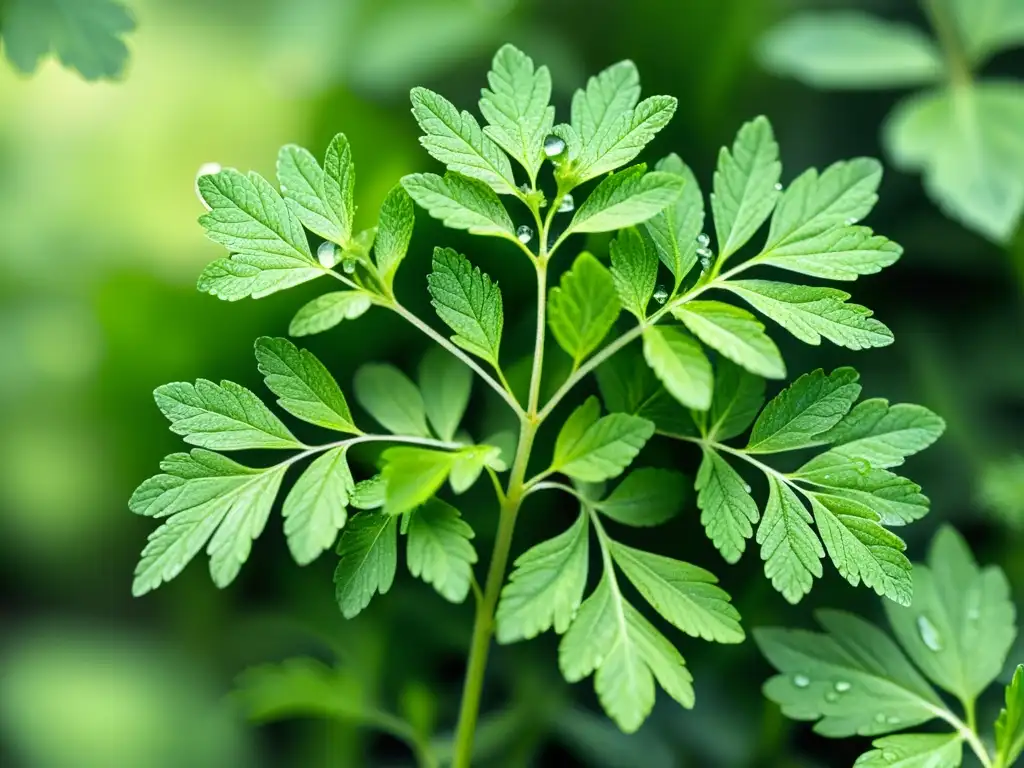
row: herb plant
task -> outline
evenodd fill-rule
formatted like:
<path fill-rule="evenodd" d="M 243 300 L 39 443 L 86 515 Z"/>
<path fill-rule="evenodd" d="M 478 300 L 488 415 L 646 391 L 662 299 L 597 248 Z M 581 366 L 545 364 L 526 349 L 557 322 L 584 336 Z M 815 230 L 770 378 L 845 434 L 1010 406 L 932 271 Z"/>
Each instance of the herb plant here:
<path fill-rule="evenodd" d="M 738 644 L 746 636 L 728 595 L 705 569 L 627 545 L 629 526 L 655 526 L 680 513 L 687 479 L 675 470 L 631 467 L 655 433 L 696 445 L 704 455 L 695 479 L 702 524 L 725 560 L 735 563 L 754 536 L 772 584 L 794 604 L 809 592 L 827 554 L 843 577 L 907 606 L 914 586 L 903 542 L 891 529 L 921 518 L 929 507 L 918 486 L 891 471 L 942 434 L 943 421 L 921 406 L 858 399 L 862 387 L 853 368 L 805 373 L 764 406 L 765 380 L 786 378 L 784 358 L 748 305 L 807 344 L 826 340 L 854 350 L 885 346 L 894 340 L 889 329 L 839 289 L 745 276 L 756 268 L 843 282 L 877 272 L 899 259 L 900 247 L 859 223 L 875 204 L 881 165 L 866 157 L 802 173 L 783 190 L 777 144 L 765 117 L 748 122 L 720 154 L 710 197 L 717 248 L 705 233 L 705 201 L 693 174 L 677 155 L 624 168 L 674 115 L 677 100 L 666 95 L 641 99 L 637 68 L 628 60 L 606 69 L 573 96 L 569 123 L 555 123 L 549 71 L 510 45 L 498 51 L 479 105 L 487 125 L 430 90 L 414 88 L 411 101 L 426 150 L 449 170 L 407 176 L 387 195 L 373 229 L 355 221 L 353 155 L 344 134 L 330 142 L 323 165 L 304 149 L 287 145 L 277 160 L 280 191 L 258 174 L 224 170 L 199 177 L 198 188 L 209 210 L 200 220 L 209 237 L 231 252 L 205 269 L 198 287 L 223 299 L 257 298 L 323 277 L 341 284 L 298 310 L 290 329 L 292 336 L 326 332 L 373 309 L 394 312 L 431 339 L 415 382 L 392 364 L 369 364 L 356 371 L 351 391 L 367 416 L 355 416 L 335 378 L 315 356 L 282 337 L 256 341 L 257 365 L 281 410 L 338 436 L 307 445 L 252 391 L 231 382 L 173 383 L 156 390 L 157 404 L 192 450 L 172 455 L 132 496 L 131 510 L 164 521 L 150 536 L 135 574 L 134 593 L 141 595 L 173 578 L 205 547 L 216 585 L 232 583 L 264 527 L 289 468 L 304 466 L 281 506 L 287 543 L 298 564 L 310 563 L 337 542 L 336 596 L 342 613 L 351 619 L 394 583 L 402 536 L 408 570 L 454 604 L 472 598 L 476 613 L 452 754 L 454 766 L 469 765 L 490 645 L 527 640 L 552 629 L 562 636 L 557 663 L 570 683 L 592 677 L 603 708 L 623 731 L 634 732 L 651 712 L 657 685 L 686 708 L 695 704 L 691 676 L 673 639 L 646 616 L 649 607 L 678 631 L 710 641 Z M 449 247 L 435 247 L 426 287 L 448 335 L 410 311 L 395 294 L 394 279 L 411 245 L 415 203 L 448 226 L 490 239 L 495 248 L 482 259 L 518 258 L 537 275 L 536 332 L 523 393 L 510 385 L 502 336 L 506 304 L 499 286 L 476 263 Z M 250 679 L 250 691 L 284 675 L 324 694 L 323 710 L 351 716 L 409 741 L 424 765 L 437 760 L 426 734 L 388 712 L 339 701 L 332 669 L 298 660 Z M 517 518 L 535 494 L 551 491 L 573 496 L 580 510 L 556 537 L 526 546 L 506 579 Z M 495 516 L 457 508 L 460 493 L 489 479 L 497 499 L 496 532 L 482 583 L 477 581 L 474 531 Z M 515 418 L 518 436 L 485 436 L 480 424 L 463 424 L 474 374 Z M 562 253 L 581 234 L 611 232 L 610 263 L 584 250 L 568 265 Z M 252 469 L 220 453 L 248 449 L 279 450 L 284 460 Z M 735 464 L 762 471 L 770 491 L 763 515 Z M 776 454 L 818 449 L 793 472 L 776 467 Z M 769 220 L 767 237 L 746 260 L 736 256 Z M 382 443 L 377 472 L 365 472 L 365 448 Z M 566 365 L 545 364 L 551 338 L 566 355 Z M 584 389 L 594 373 L 602 398 Z M 623 589 L 629 582 L 641 599 L 635 604 Z M 323 241 L 312 249 L 307 230 Z"/>
<path fill-rule="evenodd" d="M 879 736 L 873 750 L 858 758 L 856 766 L 929 766 L 933 768 L 955 768 L 961 764 L 965 743 L 985 768 L 1009 768 L 1024 751 L 1024 665 L 1018 666 L 1005 692 L 1005 706 L 995 723 L 993 749 L 989 751 L 977 727 L 976 700 L 1000 674 L 1016 636 L 1015 609 L 1005 575 L 998 567 L 979 568 L 965 542 L 952 528 L 942 528 L 933 541 L 927 564 L 914 566 L 914 600 L 912 608 L 885 601 L 885 610 L 899 644 L 870 622 L 841 611 L 822 611 L 817 615 L 825 634 L 801 630 L 755 629 L 755 640 L 780 673 L 765 685 L 765 695 L 782 706 L 783 712 L 794 719 L 816 721 L 815 730 L 826 737 Z M 942 720 L 947 732 L 888 735 L 938 719 Z M 928 681 L 959 700 L 964 715 L 956 714 Z"/>

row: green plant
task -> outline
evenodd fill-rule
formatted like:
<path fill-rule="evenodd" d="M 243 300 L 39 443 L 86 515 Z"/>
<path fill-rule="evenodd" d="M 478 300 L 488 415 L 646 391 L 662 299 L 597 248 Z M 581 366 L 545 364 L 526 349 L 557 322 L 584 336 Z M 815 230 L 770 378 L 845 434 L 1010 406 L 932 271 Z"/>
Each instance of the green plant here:
<path fill-rule="evenodd" d="M 313 459 L 283 501 L 285 535 L 296 562 L 307 564 L 339 540 L 335 588 L 341 612 L 352 618 L 394 583 L 402 534 L 409 570 L 455 604 L 473 594 L 476 612 L 458 726 L 449 751 L 457 767 L 470 763 L 489 646 L 533 638 L 553 628 L 562 637 L 558 665 L 570 683 L 592 676 L 603 707 L 623 731 L 636 731 L 652 709 L 656 684 L 686 708 L 695 703 L 690 673 L 675 646 L 626 596 L 626 581 L 668 624 L 693 637 L 732 644 L 745 639 L 739 616 L 712 574 L 695 566 L 626 545 L 612 526 L 654 526 L 680 513 L 686 481 L 677 471 L 636 468 L 608 492 L 604 484 L 624 473 L 656 433 L 698 445 L 705 456 L 695 479 L 703 524 L 727 562 L 737 561 L 761 516 L 750 488 L 728 461 L 736 458 L 765 473 L 771 493 L 756 536 L 772 583 L 793 603 L 809 591 L 827 552 L 844 578 L 909 605 L 912 579 L 902 540 L 888 530 L 925 515 L 929 504 L 917 485 L 889 471 L 939 437 L 944 423 L 925 408 L 872 399 L 853 407 L 862 390 L 854 369 L 807 373 L 763 407 L 765 378 L 785 378 L 783 357 L 754 314 L 710 296 L 739 297 L 803 341 L 863 349 L 891 344 L 893 334 L 843 290 L 738 277 L 754 267 L 772 267 L 818 278 L 850 281 L 894 263 L 902 251 L 859 223 L 874 205 L 882 168 L 865 157 L 802 173 L 783 191 L 776 141 L 765 117 L 743 125 L 731 149 L 721 150 L 711 198 L 718 253 L 704 233 L 704 200 L 693 174 L 677 156 L 624 169 L 675 113 L 676 99 L 659 95 L 640 101 L 639 77 L 632 62 L 616 63 L 573 96 L 570 123 L 556 125 L 549 72 L 509 45 L 498 51 L 480 105 L 487 127 L 434 92 L 414 88 L 411 101 L 427 152 L 448 166 L 446 175 L 412 174 L 386 196 L 375 229 L 354 226 L 352 150 L 342 134 L 331 143 L 322 167 L 306 149 L 282 148 L 277 169 L 283 195 L 259 175 L 226 170 L 199 178 L 207 234 L 232 252 L 203 271 L 198 287 L 224 299 L 258 298 L 324 276 L 344 285 L 300 308 L 290 328 L 293 336 L 323 332 L 376 307 L 396 313 L 437 344 L 423 359 L 416 384 L 391 364 L 370 364 L 355 372 L 354 397 L 382 431 L 364 432 L 332 375 L 313 355 L 283 338 L 256 341 L 258 366 L 281 408 L 303 421 L 340 433 L 339 439 L 313 446 L 300 441 L 254 393 L 232 382 L 175 383 L 157 389 L 156 402 L 193 451 L 170 456 L 131 498 L 135 513 L 167 519 L 151 536 L 135 575 L 136 595 L 172 579 L 205 545 L 216 585 L 231 583 L 264 527 L 285 473 L 297 462 Z M 536 332 L 522 393 L 504 375 L 502 292 L 489 276 L 452 248 L 436 247 L 426 284 L 438 315 L 454 334 L 448 338 L 400 303 L 392 287 L 413 235 L 414 201 L 450 227 L 495 239 L 495 257 L 519 256 L 537 276 Z M 353 696 L 338 700 L 345 674 L 312 662 L 297 661 L 249 679 L 246 689 L 262 703 L 254 711 L 313 711 L 361 721 L 408 740 L 425 765 L 435 760 L 428 731 Z M 516 522 L 525 499 L 545 491 L 564 492 L 579 502 L 579 512 L 563 533 L 527 548 L 505 580 Z M 467 520 L 449 499 L 487 474 L 499 505 L 494 546 L 482 586 L 475 579 L 474 528 L 488 519 L 477 513 Z M 479 441 L 480 425 L 463 425 L 474 372 L 515 418 L 519 437 L 498 434 Z M 549 270 L 572 235 L 614 231 L 609 267 L 584 250 L 549 291 Z M 267 468 L 251 470 L 214 451 L 279 448 L 289 457 Z M 826 449 L 791 473 L 766 465 L 764 456 L 809 448 Z M 766 243 L 752 258 L 726 266 L 770 218 Z M 362 451 L 382 442 L 378 472 L 356 482 L 351 467 L 374 461 Z M 265 704 L 274 680 L 299 691 L 279 707 Z M 588 595 L 590 551 L 596 536 L 600 579 Z M 566 364 L 545 364 L 549 327 Z M 529 224 L 516 224 L 499 196 L 517 201 Z M 594 372 L 605 403 L 579 393 Z M 578 206 L 572 194 L 589 181 L 598 182 Z M 553 191 L 537 183 L 550 161 Z M 305 230 L 324 238 L 314 257 Z M 728 445 L 754 423 L 745 447 Z"/>
<path fill-rule="evenodd" d="M 899 101 L 883 125 L 883 139 L 892 162 L 904 170 L 923 173 L 925 189 L 947 215 L 997 243 L 1006 244 L 1016 231 L 1024 206 L 1024 96 L 1024 85 L 1015 80 L 977 79 L 977 72 L 993 54 L 1024 43 L 1024 4 L 1008 0 L 920 0 L 935 32 L 937 43 L 912 26 L 855 11 L 805 12 L 781 23 L 763 38 L 759 59 L 768 70 L 818 88 L 843 89 L 930 88 Z"/>
<path fill-rule="evenodd" d="M 914 565 L 914 603 L 907 607 L 885 602 L 885 611 L 899 643 L 867 621 L 840 611 L 822 611 L 817 616 L 826 633 L 779 629 L 755 629 L 755 639 L 768 659 L 782 673 L 766 683 L 764 693 L 794 719 L 817 721 L 814 730 L 827 737 L 884 736 L 873 743 L 875 748 L 858 759 L 856 766 L 925 766 L 951 768 L 961 765 L 964 742 L 985 768 L 1009 768 L 1024 750 L 1024 665 L 1018 666 L 1005 693 L 1005 706 L 995 724 L 994 750 L 988 751 L 980 734 L 976 714 L 976 701 L 1000 673 L 1016 636 L 1015 611 L 1006 577 L 998 567 L 978 568 L 966 543 L 952 528 L 945 527 L 934 537 L 927 564 Z M 888 735 L 937 719 L 952 727 L 952 733 Z M 960 701 L 964 716 L 957 715 L 920 674 Z"/>

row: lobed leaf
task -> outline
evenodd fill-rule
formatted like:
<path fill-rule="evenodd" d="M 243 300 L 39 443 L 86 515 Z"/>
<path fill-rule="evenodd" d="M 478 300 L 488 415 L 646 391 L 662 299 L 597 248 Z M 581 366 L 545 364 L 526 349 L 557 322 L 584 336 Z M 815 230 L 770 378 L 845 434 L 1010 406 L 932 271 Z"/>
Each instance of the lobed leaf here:
<path fill-rule="evenodd" d="M 450 228 L 467 230 L 472 234 L 511 238 L 515 236 L 514 226 L 499 198 L 487 184 L 456 173 L 448 172 L 443 178 L 435 174 L 424 173 L 407 175 L 402 180 L 402 185 L 415 202 L 425 209 L 431 216 L 440 220 Z"/>
<path fill-rule="evenodd" d="M 701 522 L 704 526 L 708 536 L 727 562 L 736 563 L 745 549 L 747 540 L 753 535 L 752 524 L 756 524 L 760 516 L 758 508 L 750 494 L 750 489 L 735 469 L 713 448 L 702 445 L 703 458 L 696 478 L 697 503 L 701 513 Z"/>
<path fill-rule="evenodd" d="M 352 517 L 343 531 L 337 550 L 340 559 L 334 574 L 335 592 L 337 601 L 344 617 L 350 620 L 367 607 L 374 594 L 386 594 L 393 584 L 397 561 L 397 518 L 380 512 L 365 512 Z"/>
<path fill-rule="evenodd" d="M 348 518 L 347 509 L 355 484 L 347 462 L 347 446 L 339 446 L 324 453 L 313 462 L 299 478 L 285 499 L 282 511 L 285 521 L 284 530 L 291 555 L 299 565 L 307 565 L 332 546 L 339 532 L 344 526 Z"/>

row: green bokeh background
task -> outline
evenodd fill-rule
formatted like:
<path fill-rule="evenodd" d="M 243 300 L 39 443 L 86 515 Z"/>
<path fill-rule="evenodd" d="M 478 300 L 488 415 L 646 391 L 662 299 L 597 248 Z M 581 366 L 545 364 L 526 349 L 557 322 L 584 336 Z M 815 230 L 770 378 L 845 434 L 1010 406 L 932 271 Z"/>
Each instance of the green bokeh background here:
<path fill-rule="evenodd" d="M 290 314 L 323 286 L 308 286 L 263 300 L 226 304 L 194 290 L 195 277 L 222 249 L 204 239 L 192 180 L 199 165 L 211 161 L 272 175 L 278 146 L 298 141 L 319 155 L 337 130 L 350 136 L 357 165 L 357 225 L 371 226 L 384 193 L 405 173 L 438 168 L 419 146 L 406 94 L 421 83 L 472 109 L 495 48 L 512 41 L 552 69 L 560 110 L 587 75 L 626 56 L 639 65 L 646 94 L 669 93 L 681 99 L 677 116 L 642 157 L 679 152 L 708 188 L 717 151 L 750 116 L 768 114 L 781 145 L 786 183 L 806 167 L 863 154 L 881 156 L 877 128 L 894 100 L 892 93 L 821 93 L 762 73 L 751 52 L 766 28 L 799 7 L 859 7 L 922 23 L 914 3 L 881 0 L 840 3 L 751 0 L 132 0 L 140 29 L 130 37 L 132 57 L 124 83 L 89 84 L 50 61 L 30 80 L 0 65 L 0 576 L 0 764 L 33 768 L 114 768 L 408 765 L 402 746 L 338 723 L 307 721 L 257 728 L 244 723 L 226 693 L 244 667 L 293 655 L 342 656 L 388 702 L 428 686 L 424 704 L 443 730 L 452 725 L 471 619 L 471 605 L 449 606 L 407 575 L 356 622 L 343 622 L 331 596 L 332 555 L 302 570 L 289 560 L 279 525 L 270 524 L 234 586 L 218 592 L 199 561 L 172 583 L 140 600 L 130 598 L 131 571 L 153 521 L 132 517 L 125 504 L 133 488 L 178 446 L 149 395 L 158 384 L 202 376 L 260 387 L 251 350 L 255 336 L 285 334 Z M 913 559 L 920 559 L 936 526 L 950 520 L 968 537 L 981 561 L 1003 566 L 1017 595 L 1024 595 L 1022 534 L 985 515 L 976 500 L 979 475 L 993 462 L 1024 447 L 1023 235 L 1001 250 L 941 216 L 914 178 L 889 171 L 870 225 L 905 246 L 904 259 L 880 276 L 861 278 L 851 291 L 895 331 L 895 346 L 859 353 L 800 345 L 775 333 L 794 375 L 815 367 L 854 363 L 861 371 L 866 395 L 927 404 L 949 420 L 947 436 L 906 469 L 932 499 L 932 514 L 904 531 Z M 680 641 L 696 679 L 698 707 L 689 713 L 663 700 L 641 735 L 624 742 L 587 713 L 597 711 L 589 682 L 570 688 L 558 676 L 551 637 L 496 652 L 484 706 L 503 715 L 488 727 L 497 744 L 505 726 L 518 735 L 487 765 L 848 766 L 868 741 L 836 745 L 785 719 L 759 693 L 769 671 L 751 642 L 737 647 Z M 813 606 L 835 606 L 881 616 L 876 598 L 830 573 L 796 609 L 769 588 L 755 552 L 730 568 L 705 539 L 691 498 L 681 519 L 634 542 L 710 568 L 733 595 L 748 627 L 771 624 L 810 626 Z M 428 317 L 424 275 L 433 245 L 460 247 L 500 281 L 505 295 L 508 348 L 525 355 L 532 332 L 532 275 L 511 248 L 444 231 L 422 214 L 397 290 Z M 359 363 L 390 358 L 411 371 L 423 349 L 420 337 L 391 317 L 373 312 L 309 343 L 346 386 Z M 553 498 L 522 516 L 516 551 L 566 523 L 569 511 Z M 493 534 L 493 505 L 482 492 L 463 506 L 484 553 Z M 673 444 L 648 450 L 651 462 L 695 469 L 695 454 Z M 999 55 L 990 70 L 1024 78 L 1024 54 Z M 982 722 L 992 722 L 999 697 L 982 701 Z"/>

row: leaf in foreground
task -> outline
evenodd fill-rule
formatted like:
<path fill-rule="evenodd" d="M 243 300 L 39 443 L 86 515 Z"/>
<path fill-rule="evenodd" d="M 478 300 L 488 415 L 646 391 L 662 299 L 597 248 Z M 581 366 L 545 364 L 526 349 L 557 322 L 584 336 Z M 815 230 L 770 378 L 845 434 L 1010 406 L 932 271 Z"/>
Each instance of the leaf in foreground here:
<path fill-rule="evenodd" d="M 470 540 L 474 537 L 473 529 L 463 520 L 458 510 L 436 497 L 412 512 L 408 525 L 407 564 L 412 575 L 422 579 L 433 586 L 442 597 L 453 603 L 462 603 L 468 594 L 473 576 L 471 567 L 478 559 Z"/>
<path fill-rule="evenodd" d="M 336 599 L 345 618 L 353 618 L 367 606 L 374 595 L 387 593 L 391 587 L 394 579 L 397 561 L 397 518 L 380 512 L 363 512 L 353 517 L 346 526 L 341 537 L 337 551 L 340 558 L 334 576 Z"/>

